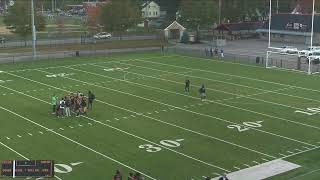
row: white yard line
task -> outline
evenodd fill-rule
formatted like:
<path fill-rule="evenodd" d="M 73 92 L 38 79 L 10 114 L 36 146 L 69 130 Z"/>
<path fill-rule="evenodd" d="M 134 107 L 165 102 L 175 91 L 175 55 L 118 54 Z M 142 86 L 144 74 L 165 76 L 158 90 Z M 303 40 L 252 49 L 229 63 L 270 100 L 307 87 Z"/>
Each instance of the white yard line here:
<path fill-rule="evenodd" d="M 304 174 L 298 175 L 292 178 L 288 179 L 289 180 L 293 180 L 298 178 L 305 177 L 306 176 L 314 173 L 320 171 L 320 169 L 315 169 L 317 170 L 313 170 Z"/>
<path fill-rule="evenodd" d="M 284 118 L 279 117 L 272 115 L 267 114 L 258 112 L 251 110 L 230 105 L 219 102 L 219 100 L 215 101 L 211 101 L 211 102 L 225 106 L 227 106 L 245 111 L 260 115 L 275 119 L 276 119 L 293 123 L 308 127 L 318 129 L 320 130 L 320 127 L 304 123 L 294 121 Z M 235 94 L 233 93 L 229 93 L 225 91 L 221 91 L 213 89 L 208 88 L 206 88 L 210 90 L 228 94 L 238 96 L 245 98 L 251 99 L 263 102 L 281 106 L 294 109 L 297 110 L 305 110 L 300 108 L 299 108 L 282 104 L 268 101 L 250 97 L 250 95 L 248 96 Z M 166 82 L 170 82 L 178 84 L 184 85 L 184 83 L 174 81 L 166 79 L 158 78 L 159 77 L 148 76 L 148 77 L 161 80 Z M 263 92 L 270 93 L 277 93 L 277 91 L 286 90 L 284 89 L 278 89 L 280 90 L 268 91 L 263 90 L 265 91 Z M 149 69 L 160 71 L 163 71 L 151 68 L 146 68 Z M 192 85 L 190 86 L 194 87 L 196 86 Z M 175 73 L 178 74 L 180 73 Z M 145 76 L 147 76 L 146 74 Z"/>
<path fill-rule="evenodd" d="M 272 158 L 277 158 L 274 156 L 270 155 L 248 148 L 222 139 L 212 136 L 199 132 L 182 127 L 175 124 L 160 120 L 156 118 L 151 117 L 141 113 L 137 112 L 121 107 L 102 101 L 97 99 L 97 102 L 119 109 L 135 114 L 139 116 L 142 116 L 155 121 L 160 122 L 164 124 L 184 130 L 192 133 L 222 142 L 230 145 L 256 153 L 262 155 Z M 27 78 L 10 73 L 11 74 L 16 77 L 17 77 L 39 84 L 59 90 L 60 90 L 67 92 L 71 92 L 67 90 L 66 90 L 50 85 L 37 81 Z M 9 88 L 10 89 L 13 91 L 17 92 L 20 94 L 25 95 L 31 98 L 36 98 L 32 96 L 31 96 L 13 89 Z M 43 100 L 39 100 L 42 101 L 43 103 Z"/>
<path fill-rule="evenodd" d="M 191 75 L 188 76 L 191 77 L 203 80 L 203 79 L 211 81 L 218 82 L 235 86 L 243 87 L 260 91 L 267 93 L 272 93 L 279 94 L 279 92 L 277 92 L 281 90 L 268 90 L 257 88 L 252 87 L 244 85 L 237 84 L 225 81 L 223 81 L 202 77 Z M 256 98 L 254 98 L 249 95 L 248 96 L 244 95 L 240 95 L 238 94 L 225 91 L 217 90 L 218 89 L 206 88 L 209 90 L 231 95 L 238 96 L 242 98 L 246 98 L 254 100 L 272 104 L 275 105 L 287 107 L 301 110 L 301 108 L 290 106 L 282 104 L 264 100 Z M 153 68 L 142 66 L 134 65 L 126 63 L 117 62 L 115 63 L 131 66 L 146 69 L 154 71 L 164 72 L 168 73 L 169 72 L 173 74 L 181 76 L 185 76 L 185 75 L 180 73 L 168 71 L 161 70 Z M 172 82 L 177 84 L 183 84 L 183 83 L 156 77 L 154 76 L 152 76 L 142 75 L 151 78 L 158 79 L 164 81 Z M 283 90 L 292 88 L 294 87 L 285 87 L 287 88 L 283 88 Z M 101 67 L 100 65 L 96 65 L 92 64 L 91 66 L 94 66 Z M 308 98 L 302 98 L 305 100 L 311 100 Z M 288 96 L 292 96 L 296 98 L 296 96 L 290 95 Z M 143 74 L 135 73 L 141 75 Z M 196 86 L 190 85 L 194 87 Z M 299 97 L 300 99 L 303 97 Z"/>
<path fill-rule="evenodd" d="M 142 172 L 123 163 L 108 156 L 85 145 L 78 142 L 53 130 L 46 127 L 45 126 L 31 120 L 26 117 L 25 117 L 10 110 L 0 105 L 0 109 L 18 117 L 25 120 L 26 121 L 44 129 L 54 134 L 55 135 L 60 137 L 71 142 L 84 148 L 85 149 L 112 161 L 129 169 L 140 173 L 147 177 L 151 179 L 156 180 L 156 179 Z"/>
<path fill-rule="evenodd" d="M 191 77 L 208 80 L 209 81 L 218 82 L 226 84 L 234 85 L 235 86 L 244 87 L 261 91 L 270 91 L 271 93 L 278 94 L 286 96 L 293 97 L 301 99 L 313 101 L 318 102 L 320 102 L 319 100 L 316 100 L 308 98 L 293 95 L 277 92 L 272 92 L 272 91 L 259 88 L 257 88 L 250 86 L 243 85 L 241 84 L 233 83 L 225 81 L 218 80 L 202 77 L 191 75 L 188 76 Z M 147 61 L 136 59 L 134 60 L 136 61 L 147 62 L 147 63 L 164 65 L 172 67 L 187 69 L 191 69 L 195 71 L 203 71 L 205 70 L 198 69 L 194 69 L 186 67 L 174 65 L 163 63 L 155 62 L 151 61 Z M 308 89 L 301 87 L 289 85 L 283 85 L 282 83 L 282 86 L 299 89 L 308 90 Z M 314 90 L 314 89 L 311 91 L 320 92 L 320 90 Z M 209 71 L 205 71 L 211 73 L 215 73 L 217 72 Z M 251 79 L 250 77 L 249 79 Z"/>
<path fill-rule="evenodd" d="M 171 149 L 165 146 L 156 143 L 138 136 L 125 131 L 112 126 L 101 122 L 102 121 L 95 120 L 95 119 L 84 116 L 81 117 L 88 119 L 90 119 L 89 120 L 104 126 L 111 128 L 115 130 L 133 137 L 144 141 L 158 146 L 168 150 L 177 154 L 183 156 L 187 158 L 198 162 L 206 165 L 212 167 L 225 171 L 230 172 L 229 170 L 223 168 L 216 165 L 211 164 L 201 160 L 185 154 Z M 14 91 L 20 94 L 27 96 L 31 98 L 42 102 L 47 104 L 51 104 L 50 103 L 43 100 L 26 94 L 12 89 Z M 90 125 L 92 125 L 92 123 L 87 123 Z M 49 130 L 52 132 L 54 132 L 54 130 Z M 68 126 L 71 128 L 74 128 L 70 126 Z M 36 123 L 35 123 L 36 125 L 38 124 Z M 1 109 L 1 105 L 0 107 Z"/>
<path fill-rule="evenodd" d="M 188 68 L 188 69 L 201 71 L 210 73 L 223 75 L 227 76 L 236 77 L 244 79 L 256 81 L 261 82 L 277 85 L 285 86 L 289 87 L 293 87 L 299 89 L 311 91 L 318 92 L 320 92 L 320 90 L 313 89 L 309 88 L 306 88 L 298 86 L 287 84 L 285 84 L 277 82 L 270 81 L 254 78 L 247 77 L 243 76 L 236 75 L 224 73 L 215 72 L 206 70 L 198 69 Z M 183 56 L 179 55 L 177 56 L 188 58 L 193 58 L 195 57 Z M 217 61 L 217 62 L 224 63 L 229 63 L 227 62 L 221 61 Z M 252 67 L 258 67 L 256 66 L 249 66 Z M 198 58 L 201 59 L 205 59 L 203 58 Z M 184 67 L 182 68 L 186 68 L 188 67 Z M 244 64 L 239 64 L 242 65 Z M 208 60 L 207 58 L 206 60 Z"/>
<path fill-rule="evenodd" d="M 108 60 L 109 61 L 102 60 L 100 60 L 104 62 L 87 63 L 82 63 L 67 65 L 55 66 L 51 66 L 45 67 L 24 69 L 20 70 L 4 71 L 0 71 L 0 73 L 7 72 L 15 73 L 16 72 L 34 71 L 35 70 L 48 69 L 46 70 L 53 69 L 62 68 L 66 66 L 70 66 L 72 67 L 89 65 L 94 64 L 106 64 L 121 61 L 125 62 L 128 61 L 133 61 L 136 59 L 126 59 L 122 60 L 118 59 L 113 59 L 112 61 Z M 161 56 L 157 56 L 145 58 L 138 58 L 143 60 L 152 59 L 166 57 L 174 57 L 174 55 L 165 55 Z"/>
<path fill-rule="evenodd" d="M 242 124 L 241 124 L 227 120 L 217 117 L 207 114 L 200 113 L 183 108 L 179 107 L 169 104 L 158 101 L 129 93 L 118 90 L 113 89 L 102 86 L 96 85 L 97 84 L 87 82 L 80 80 L 67 77 L 62 77 L 62 78 L 71 80 L 83 83 L 104 89 L 111 90 L 109 91 L 117 92 L 123 94 L 124 94 L 148 101 L 159 104 L 169 107 L 169 109 L 172 108 L 172 110 L 177 109 L 188 112 L 194 114 L 202 116 L 207 117 L 232 124 L 241 125 L 242 127 Z M 250 129 L 252 129 L 261 132 L 271 135 L 286 139 L 288 140 L 297 142 L 311 146 L 315 146 L 315 145 L 295 139 L 277 134 L 259 129 L 250 127 Z M 85 73 L 92 74 L 97 76 L 106 77 L 111 77 L 103 75 L 86 71 L 82 70 L 78 70 Z M 128 83 L 137 84 L 141 86 L 149 87 L 152 88 L 156 88 L 149 86 L 140 84 L 124 80 L 120 80 Z M 45 71 L 39 70 L 40 71 L 46 73 L 50 73 Z M 76 70 L 78 69 L 71 68 L 67 68 L 70 69 Z M 243 108 L 238 108 L 237 106 L 237 109 L 241 109 Z M 168 90 L 165 90 L 161 89 L 161 90 L 166 91 Z M 177 93 L 173 92 L 173 93 L 178 94 L 180 93 Z M 185 96 L 187 95 L 183 94 L 181 94 Z M 155 89 L 159 89 L 161 88 L 157 88 Z M 231 105 L 227 105 L 225 106 L 229 106 Z"/>
<path fill-rule="evenodd" d="M 13 152 L 19 156 L 26 160 L 30 160 L 30 159 L 20 153 L 7 145 L 0 141 L 0 145 L 1 145 L 9 150 Z M 63 180 L 58 176 L 54 175 L 55 178 L 61 180 Z"/>

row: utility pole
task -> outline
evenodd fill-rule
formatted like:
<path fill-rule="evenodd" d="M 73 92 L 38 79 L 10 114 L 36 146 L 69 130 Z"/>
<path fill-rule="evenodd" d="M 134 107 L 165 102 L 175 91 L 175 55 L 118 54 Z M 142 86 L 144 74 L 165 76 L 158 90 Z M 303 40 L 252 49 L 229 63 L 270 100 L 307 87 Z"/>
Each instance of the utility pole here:
<path fill-rule="evenodd" d="M 52 6 L 52 13 L 54 13 L 54 0 L 51 0 Z"/>
<path fill-rule="evenodd" d="M 32 29 L 32 45 L 33 55 L 33 59 L 36 60 L 36 32 L 35 23 L 35 19 L 34 15 L 35 17 L 34 6 L 34 0 L 31 0 L 31 19 L 32 25 L 31 23 Z"/>
<path fill-rule="evenodd" d="M 221 0 L 219 0 L 219 4 L 218 7 L 219 5 L 218 14 L 219 12 L 218 17 L 218 25 L 222 24 L 221 23 L 221 9 L 222 3 L 221 5 Z"/>

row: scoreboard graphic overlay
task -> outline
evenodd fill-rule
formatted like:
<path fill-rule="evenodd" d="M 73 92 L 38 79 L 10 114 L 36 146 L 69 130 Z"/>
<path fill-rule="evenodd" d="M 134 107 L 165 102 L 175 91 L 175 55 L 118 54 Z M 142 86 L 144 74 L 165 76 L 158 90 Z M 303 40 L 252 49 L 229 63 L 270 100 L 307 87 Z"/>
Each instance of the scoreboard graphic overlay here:
<path fill-rule="evenodd" d="M 14 177 L 12 178 L 19 177 L 53 177 L 54 175 L 54 161 L 50 160 L 5 160 L 1 162 L 1 176 L 4 177 Z"/>

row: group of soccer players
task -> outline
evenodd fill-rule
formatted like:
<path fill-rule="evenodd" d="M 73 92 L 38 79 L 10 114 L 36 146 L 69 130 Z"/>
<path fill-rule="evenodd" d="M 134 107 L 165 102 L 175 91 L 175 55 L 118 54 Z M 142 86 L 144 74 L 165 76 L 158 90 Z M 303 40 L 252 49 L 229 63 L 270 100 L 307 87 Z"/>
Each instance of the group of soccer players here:
<path fill-rule="evenodd" d="M 200 98 L 203 102 L 206 98 L 206 90 L 204 84 L 202 84 L 198 91 L 199 93 Z M 186 79 L 185 84 L 185 93 L 189 93 L 190 91 L 190 85 L 191 83 L 189 79 Z"/>
<path fill-rule="evenodd" d="M 72 93 L 60 99 L 55 95 L 53 95 L 51 99 L 52 105 L 52 114 L 54 114 L 58 117 L 69 117 L 71 116 L 71 112 L 73 112 L 77 115 L 75 116 L 78 117 L 81 115 L 86 115 L 88 109 L 92 110 L 92 105 L 95 98 L 95 95 L 90 91 L 89 90 L 88 95 L 89 96 L 84 96 L 83 94 L 79 92 L 75 93 Z"/>

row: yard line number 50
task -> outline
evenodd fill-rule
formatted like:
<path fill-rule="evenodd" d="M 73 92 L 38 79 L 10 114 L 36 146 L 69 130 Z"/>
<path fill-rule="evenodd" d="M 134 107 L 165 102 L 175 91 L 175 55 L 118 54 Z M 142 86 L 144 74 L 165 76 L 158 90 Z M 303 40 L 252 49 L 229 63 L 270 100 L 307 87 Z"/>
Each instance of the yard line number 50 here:
<path fill-rule="evenodd" d="M 264 121 L 257 121 L 255 122 L 243 122 L 242 125 L 231 125 L 227 126 L 227 128 L 232 129 L 237 129 L 239 133 L 240 132 L 243 132 L 249 130 L 251 129 L 249 128 L 258 128 L 262 127 L 261 123 Z"/>

